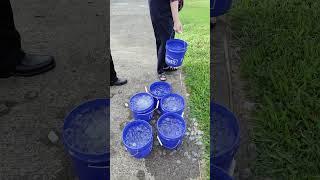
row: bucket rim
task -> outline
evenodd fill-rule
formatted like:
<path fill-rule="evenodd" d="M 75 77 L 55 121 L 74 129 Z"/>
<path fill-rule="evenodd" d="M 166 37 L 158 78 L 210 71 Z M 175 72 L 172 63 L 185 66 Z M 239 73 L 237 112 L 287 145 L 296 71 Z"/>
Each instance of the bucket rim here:
<path fill-rule="evenodd" d="M 157 82 L 152 82 L 154 83 L 150 84 L 149 89 L 150 93 L 153 97 L 158 98 L 156 99 L 162 98 L 167 95 L 169 95 L 167 94 L 163 96 L 157 96 L 153 94 L 151 89 L 153 89 L 151 88 L 158 84 L 163 84 L 169 87 L 169 92 L 170 90 L 169 94 L 171 94 L 172 92 L 172 85 L 167 82 L 159 81 L 155 81 Z"/>
<path fill-rule="evenodd" d="M 83 155 L 81 156 L 99 157 L 108 155 L 109 152 L 108 147 L 106 151 L 107 152 L 94 154 L 89 153 L 85 153 L 80 151 L 72 146 L 68 143 L 67 142 L 65 137 L 65 133 L 64 133 L 67 128 L 66 127 L 66 120 L 73 114 L 81 107 L 83 107 L 91 103 L 98 101 L 105 101 L 106 103 L 106 108 L 108 108 L 110 104 L 110 99 L 106 98 L 94 98 L 96 99 L 91 99 L 87 100 L 76 106 L 70 111 L 67 114 L 64 119 L 63 129 L 62 134 L 63 143 L 66 147 L 68 151 L 74 152 L 76 152 L 72 154 L 68 153 L 71 155 L 83 160 L 85 159 L 78 156 Z M 89 158 L 88 158 L 84 160 L 87 160 L 93 160 Z M 79 155 L 74 154 L 76 153 L 79 154 Z"/>
<path fill-rule="evenodd" d="M 179 139 L 180 139 L 185 135 L 187 127 L 187 125 L 183 117 L 176 113 L 171 113 L 171 112 L 169 113 L 165 113 L 162 115 L 161 115 L 156 124 L 156 126 L 158 133 L 166 139 L 174 140 Z M 159 129 L 159 122 L 163 119 L 168 116 L 172 116 L 170 115 L 174 116 L 182 121 L 183 125 L 184 125 L 184 129 L 180 136 L 174 138 L 165 136 Z"/>
<path fill-rule="evenodd" d="M 231 146 L 230 147 L 225 149 L 226 150 L 221 151 L 218 153 L 214 153 L 216 158 L 217 157 L 218 157 L 223 155 L 231 151 L 236 147 L 238 146 L 240 139 L 240 128 L 238 120 L 235 116 L 234 113 L 227 108 L 219 104 L 215 103 L 211 103 L 213 107 L 217 107 L 223 110 L 224 111 L 226 111 L 230 116 L 231 114 L 232 119 L 235 121 L 235 125 L 233 126 L 237 129 L 236 136 L 236 137 L 233 142 Z"/>
<path fill-rule="evenodd" d="M 141 120 L 133 120 L 129 122 L 125 125 L 125 126 L 122 132 L 122 141 L 125 147 L 133 150 L 138 150 L 143 148 L 147 146 L 151 143 L 152 143 L 153 139 L 153 132 L 152 127 L 147 121 Z M 129 146 L 124 142 L 126 142 L 124 136 L 125 136 L 125 132 L 128 131 L 126 130 L 132 126 L 129 125 L 136 124 L 138 123 L 141 123 L 145 125 L 150 129 L 151 133 L 151 134 L 150 138 L 149 138 L 147 143 L 143 146 L 138 148 L 134 148 Z"/>
<path fill-rule="evenodd" d="M 152 93 L 144 92 L 139 92 L 141 93 L 136 93 L 130 98 L 129 103 L 129 107 L 132 112 L 137 113 L 145 113 L 149 111 L 153 108 L 155 101 L 152 95 L 150 94 Z M 144 94 L 150 96 L 152 98 L 152 102 L 153 102 L 147 109 L 140 111 L 133 110 L 131 103 L 132 99 L 138 95 L 141 95 L 139 94 Z"/>
<path fill-rule="evenodd" d="M 170 39 L 166 41 L 166 49 L 171 51 L 172 52 L 186 52 L 188 48 L 188 43 L 185 41 L 181 39 L 176 38 L 174 39 Z M 180 42 L 184 44 L 184 48 L 181 50 L 173 50 L 168 47 L 168 44 L 172 42 Z"/>
<path fill-rule="evenodd" d="M 171 113 L 171 111 L 166 110 L 163 105 L 163 101 L 168 97 L 170 96 L 174 96 L 178 97 L 182 99 L 183 105 L 179 110 L 174 111 L 174 113 L 177 112 L 181 111 L 185 109 L 185 100 L 183 96 L 177 93 L 171 93 L 169 94 L 168 94 L 162 97 L 160 101 L 160 106 L 163 111 L 169 113 Z"/>

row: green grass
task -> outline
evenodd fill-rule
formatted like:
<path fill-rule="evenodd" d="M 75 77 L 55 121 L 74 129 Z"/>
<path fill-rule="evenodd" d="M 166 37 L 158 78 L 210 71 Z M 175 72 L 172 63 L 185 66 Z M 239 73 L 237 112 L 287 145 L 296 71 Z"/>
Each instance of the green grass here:
<path fill-rule="evenodd" d="M 249 94 L 260 104 L 259 108 L 253 113 L 254 123 L 253 139 L 257 146 L 258 154 L 254 167 L 254 175 L 262 177 L 271 177 L 275 179 L 303 179 L 320 175 L 320 22 L 320 1 L 310 0 L 262 0 L 258 1 L 246 0 L 238 0 L 231 12 L 231 24 L 241 48 L 241 69 L 243 74 L 249 81 Z"/>
<path fill-rule="evenodd" d="M 190 98 L 188 104 L 190 107 L 190 117 L 196 118 L 202 131 L 204 131 L 203 141 L 205 145 L 206 149 L 205 157 L 206 161 L 206 178 L 209 178 L 209 174 L 210 138 L 210 111 L 209 107 L 210 103 L 210 36 L 210 24 L 209 9 L 210 5 L 208 0 L 192 0 L 188 1 L 185 1 L 185 5 L 180 15 L 184 28 L 184 33 L 175 37 L 181 38 L 188 42 L 189 46 L 184 62 L 183 70 L 186 78 L 186 84 L 189 95 L 190 93 Z"/>

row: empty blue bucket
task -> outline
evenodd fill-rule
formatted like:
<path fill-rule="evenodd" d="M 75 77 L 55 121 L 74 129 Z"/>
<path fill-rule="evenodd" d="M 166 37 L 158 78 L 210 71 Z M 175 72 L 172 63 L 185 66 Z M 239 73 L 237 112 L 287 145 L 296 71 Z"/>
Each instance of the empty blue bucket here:
<path fill-rule="evenodd" d="M 210 166 L 210 179 L 217 180 L 233 180 L 233 178 L 229 176 L 229 174 L 227 172 L 220 168 L 216 166 Z"/>
<path fill-rule="evenodd" d="M 176 113 L 182 116 L 185 108 L 185 102 L 183 97 L 177 94 L 168 94 L 161 98 L 160 103 L 160 109 L 159 107 L 161 113 Z"/>
<path fill-rule="evenodd" d="M 107 132 L 108 118 L 109 117 L 107 109 L 109 106 L 109 99 L 96 99 L 84 103 L 77 107 L 69 113 L 66 117 L 64 121 L 63 134 L 63 142 L 67 153 L 71 156 L 73 163 L 74 168 L 76 173 L 80 180 L 93 180 L 91 179 L 101 180 L 110 179 L 110 174 L 109 170 L 110 162 L 109 160 L 110 156 L 109 151 L 108 153 L 109 145 L 108 140 L 106 132 Z"/>
<path fill-rule="evenodd" d="M 186 51 L 187 51 L 188 44 L 184 41 L 180 39 L 171 39 L 166 42 L 166 52 L 165 61 L 168 66 L 174 67 L 178 67 L 182 65 Z"/>
<path fill-rule="evenodd" d="M 134 157 L 140 159 L 140 158 L 144 158 L 149 155 L 152 149 L 153 137 L 152 129 L 151 125 L 147 122 L 142 120 L 134 120 L 126 125 L 123 131 L 122 136 L 122 140 L 128 152 Z"/>
<path fill-rule="evenodd" d="M 166 113 L 161 116 L 157 122 L 156 128 L 157 126 L 158 135 L 157 137 L 160 144 L 162 146 L 169 149 L 174 149 L 178 147 L 181 144 L 186 131 L 186 124 L 184 118 L 179 115 L 175 113 Z"/>
<path fill-rule="evenodd" d="M 210 0 L 210 15 L 211 17 L 215 17 L 220 16 L 228 12 L 230 9 L 232 5 L 232 0 Z"/>
<path fill-rule="evenodd" d="M 232 112 L 231 112 L 226 108 L 218 104 L 212 103 L 211 106 L 211 138 L 211 142 L 212 146 L 211 151 L 211 163 L 216 166 L 220 167 L 226 171 L 229 171 L 230 166 L 235 155 L 238 149 L 240 141 L 240 130 L 239 126 L 238 121 Z"/>
<path fill-rule="evenodd" d="M 149 122 L 152 118 L 154 113 L 155 108 L 155 104 L 156 104 L 154 99 L 153 96 L 148 93 L 138 93 L 136 94 L 130 98 L 130 108 L 132 112 L 134 119 L 139 120 L 144 120 Z"/>
<path fill-rule="evenodd" d="M 154 97 L 155 101 L 160 101 L 162 97 L 166 95 L 171 93 L 172 92 L 172 88 L 170 84 L 166 82 L 158 81 L 160 82 L 155 82 L 150 85 L 149 90 L 150 94 Z"/>

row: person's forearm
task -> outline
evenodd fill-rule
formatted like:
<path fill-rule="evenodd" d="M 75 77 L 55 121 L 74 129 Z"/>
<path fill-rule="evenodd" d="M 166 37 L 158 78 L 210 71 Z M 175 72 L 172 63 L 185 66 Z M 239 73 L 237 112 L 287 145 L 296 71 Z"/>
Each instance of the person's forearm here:
<path fill-rule="evenodd" d="M 177 0 L 170 0 L 171 11 L 173 19 L 174 22 L 178 22 L 179 20 L 179 10 L 178 12 L 179 1 Z"/>

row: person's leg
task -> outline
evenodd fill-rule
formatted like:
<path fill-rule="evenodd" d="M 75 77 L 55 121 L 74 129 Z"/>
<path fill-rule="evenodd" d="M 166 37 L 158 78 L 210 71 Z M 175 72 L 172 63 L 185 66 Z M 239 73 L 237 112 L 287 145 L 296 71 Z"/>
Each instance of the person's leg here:
<path fill-rule="evenodd" d="M 14 21 L 13 14 L 10 2 L 10 0 L 1 0 L 0 3 L 0 78 L 4 78 L 8 77 L 12 75 L 21 76 L 31 76 L 46 72 L 54 68 L 55 66 L 55 62 L 52 56 L 42 56 L 30 54 L 25 54 L 21 48 L 21 42 L 20 35 L 16 29 Z"/>
<path fill-rule="evenodd" d="M 161 45 L 161 41 L 160 36 L 158 25 L 158 20 L 157 18 L 153 18 L 151 17 L 152 24 L 154 32 L 154 34 L 156 42 L 156 46 L 157 60 L 158 60 L 157 63 L 157 70 L 158 74 L 164 73 L 163 72 L 162 70 L 163 68 L 159 60 L 160 58 L 161 60 L 161 56 L 159 56 L 160 49 Z"/>
<path fill-rule="evenodd" d="M 111 54 L 111 52 L 109 57 L 110 59 L 110 81 L 113 82 L 117 81 L 118 77 L 117 79 L 117 76 L 114 66 L 113 60 Z"/>
<path fill-rule="evenodd" d="M 110 86 L 119 86 L 123 85 L 127 83 L 127 80 L 125 79 L 121 79 L 117 77 L 117 73 L 116 73 L 112 57 L 111 52 L 109 56 L 110 60 L 109 58 L 110 62 Z"/>
<path fill-rule="evenodd" d="M 13 14 L 10 2 L 10 0 L 2 0 L 0 3 L 0 58 L 0 76 L 9 76 L 9 73 L 13 71 L 14 70 L 16 65 L 20 63 L 20 60 L 24 57 L 24 53 L 21 49 L 21 42 L 20 35 L 16 29 L 14 22 Z"/>
<path fill-rule="evenodd" d="M 161 42 L 160 45 L 158 55 L 158 65 L 160 68 L 160 72 L 163 73 L 165 68 L 169 67 L 168 66 L 165 61 L 166 49 L 166 43 L 170 38 L 174 38 L 175 32 L 174 34 L 173 25 L 173 21 L 171 17 L 169 17 L 165 20 L 163 20 L 159 22 L 159 31 L 158 29 L 159 34 L 159 38 Z"/>

